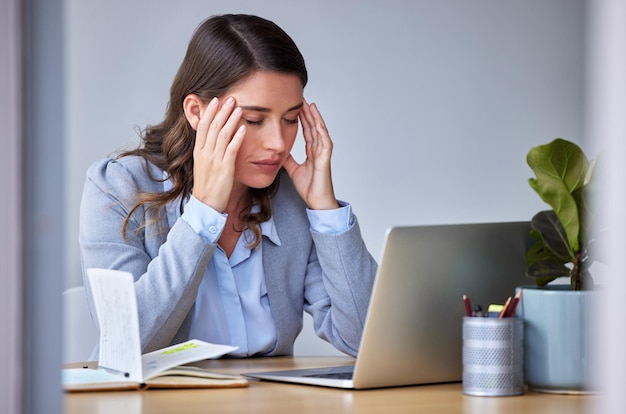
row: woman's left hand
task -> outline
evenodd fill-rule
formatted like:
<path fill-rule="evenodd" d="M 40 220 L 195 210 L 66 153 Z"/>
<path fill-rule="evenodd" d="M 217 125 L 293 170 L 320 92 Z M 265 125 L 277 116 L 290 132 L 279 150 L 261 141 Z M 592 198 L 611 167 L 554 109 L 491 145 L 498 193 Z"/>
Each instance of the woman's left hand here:
<path fill-rule="evenodd" d="M 305 102 L 299 114 L 305 143 L 306 158 L 302 164 L 297 164 L 291 153 L 283 166 L 291 178 L 297 191 L 311 209 L 323 210 L 340 208 L 334 193 L 331 174 L 331 157 L 333 145 L 327 129 L 322 117 L 315 104 Z"/>

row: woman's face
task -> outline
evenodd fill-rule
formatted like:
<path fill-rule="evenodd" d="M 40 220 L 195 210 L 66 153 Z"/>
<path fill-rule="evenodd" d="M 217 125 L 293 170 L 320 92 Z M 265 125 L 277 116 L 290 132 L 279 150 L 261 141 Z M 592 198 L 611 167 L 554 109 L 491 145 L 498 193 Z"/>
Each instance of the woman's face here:
<path fill-rule="evenodd" d="M 257 71 L 236 84 L 223 98 L 232 96 L 242 111 L 241 124 L 246 125 L 246 133 L 236 159 L 235 170 L 235 181 L 253 188 L 263 188 L 270 185 L 285 162 L 291 151 L 298 131 L 299 115 L 304 101 L 302 84 L 297 75 L 263 71 Z"/>

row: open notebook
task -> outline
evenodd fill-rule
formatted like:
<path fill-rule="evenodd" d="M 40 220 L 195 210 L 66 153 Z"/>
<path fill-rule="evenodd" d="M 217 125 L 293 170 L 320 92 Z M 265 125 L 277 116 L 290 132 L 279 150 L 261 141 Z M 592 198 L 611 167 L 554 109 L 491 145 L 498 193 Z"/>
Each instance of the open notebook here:
<path fill-rule="evenodd" d="M 508 296 L 514 295 L 516 286 L 530 284 L 525 275 L 525 251 L 531 243 L 529 222 L 507 222 L 395 227 L 389 229 L 386 235 L 382 256 L 372 295 L 358 357 L 354 366 L 267 372 L 245 373 L 250 378 L 334 387 L 358 389 L 462 381 L 462 319 L 464 315 L 463 294 L 468 295 L 473 304 L 480 304 L 486 309 L 490 303 L 504 303 Z"/>
<path fill-rule="evenodd" d="M 249 384 L 245 378 L 214 373 L 195 367 L 182 365 L 202 360 L 220 357 L 238 348 L 232 346 L 213 344 L 194 339 L 142 355 L 141 351 L 137 304 L 133 278 L 130 273 L 106 269 L 88 269 L 88 280 L 90 285 L 100 333 L 98 366 L 94 368 L 68 368 L 62 370 L 62 383 L 65 391 L 85 391 L 160 388 L 197 388 L 244 387 Z"/>

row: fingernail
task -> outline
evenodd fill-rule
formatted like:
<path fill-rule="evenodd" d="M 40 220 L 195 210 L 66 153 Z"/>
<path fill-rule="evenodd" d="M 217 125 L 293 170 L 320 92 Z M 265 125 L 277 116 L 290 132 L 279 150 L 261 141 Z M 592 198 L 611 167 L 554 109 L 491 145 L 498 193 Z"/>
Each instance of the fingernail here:
<path fill-rule="evenodd" d="M 231 104 L 234 103 L 234 99 L 233 97 L 229 97 L 226 102 L 227 104 Z"/>
<path fill-rule="evenodd" d="M 214 106 L 216 106 L 218 102 L 218 98 L 217 97 L 213 97 L 210 102 L 209 105 Z"/>

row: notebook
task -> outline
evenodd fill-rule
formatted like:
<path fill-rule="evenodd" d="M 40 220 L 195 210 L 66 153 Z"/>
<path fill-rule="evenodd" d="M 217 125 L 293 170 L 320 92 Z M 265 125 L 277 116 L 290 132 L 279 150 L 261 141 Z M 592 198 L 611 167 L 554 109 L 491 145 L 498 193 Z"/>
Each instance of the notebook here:
<path fill-rule="evenodd" d="M 386 233 L 382 255 L 372 294 L 358 356 L 353 366 L 245 373 L 247 377 L 265 380 L 354 389 L 362 389 L 462 381 L 462 319 L 465 314 L 463 295 L 468 295 L 473 305 L 480 304 L 486 311 L 490 304 L 503 304 L 509 296 L 514 296 L 516 287 L 531 284 L 525 273 L 525 252 L 531 243 L 529 222 L 502 222 L 391 227 Z"/>

